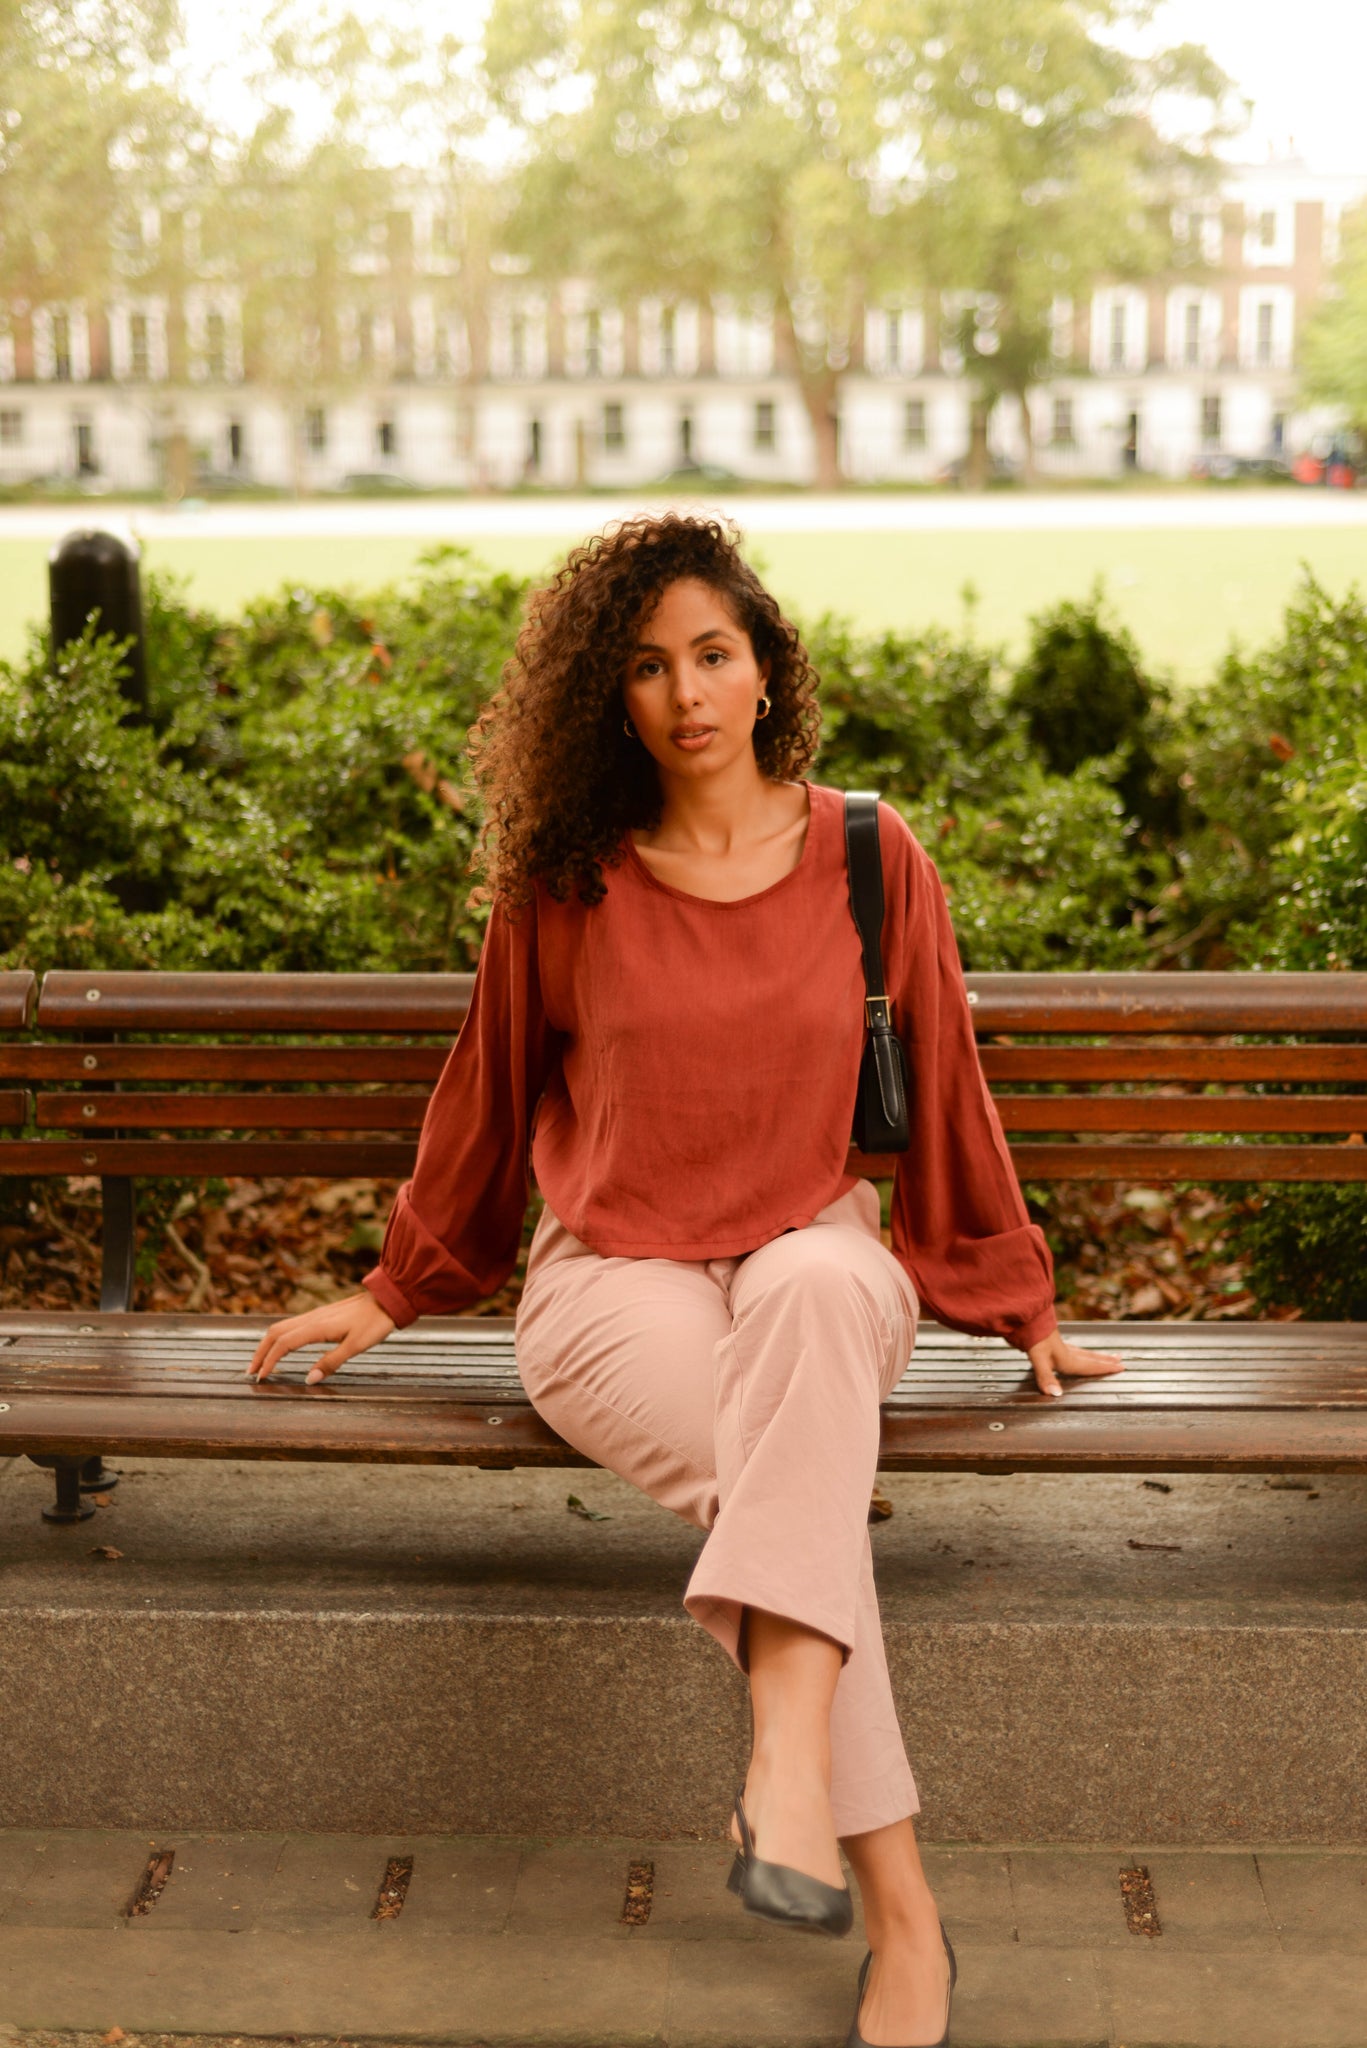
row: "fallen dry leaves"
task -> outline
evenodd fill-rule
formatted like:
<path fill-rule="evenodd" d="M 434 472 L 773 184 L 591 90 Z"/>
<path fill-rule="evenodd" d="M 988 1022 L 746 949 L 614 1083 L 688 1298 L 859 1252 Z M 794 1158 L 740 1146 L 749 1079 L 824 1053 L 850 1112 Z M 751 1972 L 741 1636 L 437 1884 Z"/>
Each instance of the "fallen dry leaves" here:
<path fill-rule="evenodd" d="M 140 1215 L 138 1308 L 186 1313 L 296 1314 L 354 1292 L 377 1259 L 397 1183 L 372 1180 L 264 1179 L 231 1183 L 226 1196 L 190 1189 L 168 1210 L 157 1206 L 158 1189 L 150 1189 Z M 1242 1201 L 1212 1189 L 1151 1189 L 1111 1183 L 1062 1183 L 1053 1190 L 1046 1228 L 1055 1248 L 1057 1293 L 1064 1320 L 1206 1320 L 1255 1317 L 1259 1312 L 1246 1283 L 1246 1271 L 1225 1240 Z M 0 1224 L 0 1308 L 60 1310 L 91 1307 L 99 1295 L 99 1184 L 94 1178 L 38 1184 L 24 1215 Z M 476 1311 L 484 1316 L 513 1314 L 520 1295 L 533 1205 L 516 1270 L 505 1287 Z M 1293 1319 L 1299 1311 L 1289 1307 L 1269 1311 L 1274 1318 Z"/>

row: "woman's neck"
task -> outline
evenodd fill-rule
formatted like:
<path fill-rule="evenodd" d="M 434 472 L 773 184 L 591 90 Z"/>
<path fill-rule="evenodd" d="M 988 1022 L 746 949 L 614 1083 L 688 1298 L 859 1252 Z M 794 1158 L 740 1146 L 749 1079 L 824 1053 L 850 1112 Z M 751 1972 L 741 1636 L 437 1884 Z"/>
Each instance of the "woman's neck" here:
<path fill-rule="evenodd" d="M 761 777 L 758 788 L 743 793 L 735 800 L 711 801 L 716 791 L 689 792 L 690 802 L 671 811 L 668 805 L 654 831 L 632 833 L 632 840 L 643 863 L 658 879 L 687 894 L 717 901 L 734 901 L 762 892 L 791 872 L 801 863 L 810 817 L 809 793 L 803 783 L 777 783 Z"/>
<path fill-rule="evenodd" d="M 638 841 L 680 852 L 694 852 L 716 859 L 772 836 L 777 819 L 792 814 L 793 785 L 776 783 L 762 773 L 753 755 L 742 756 L 718 774 L 698 778 L 661 775 L 663 803 L 659 823 L 650 833 L 637 835 Z"/>

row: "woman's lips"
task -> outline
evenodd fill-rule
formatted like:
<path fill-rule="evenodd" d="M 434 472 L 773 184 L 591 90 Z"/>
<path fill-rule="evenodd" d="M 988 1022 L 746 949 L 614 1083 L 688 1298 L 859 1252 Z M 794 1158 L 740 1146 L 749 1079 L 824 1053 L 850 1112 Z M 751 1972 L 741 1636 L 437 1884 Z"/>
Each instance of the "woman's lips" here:
<path fill-rule="evenodd" d="M 687 751 L 701 751 L 715 735 L 716 728 L 681 728 L 672 732 L 670 736 L 672 743 Z"/>

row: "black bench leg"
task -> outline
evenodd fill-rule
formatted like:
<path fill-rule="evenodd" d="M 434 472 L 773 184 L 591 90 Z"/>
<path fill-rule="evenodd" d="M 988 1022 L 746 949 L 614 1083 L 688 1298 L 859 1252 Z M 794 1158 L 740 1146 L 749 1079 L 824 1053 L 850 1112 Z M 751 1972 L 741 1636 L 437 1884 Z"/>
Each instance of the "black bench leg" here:
<path fill-rule="evenodd" d="M 118 1484 L 119 1474 L 104 1465 L 102 1457 L 97 1454 L 83 1462 L 80 1468 L 79 1488 L 83 1492 L 109 1492 Z"/>
<path fill-rule="evenodd" d="M 134 1307 L 136 1231 L 135 1181 L 126 1176 L 107 1176 L 102 1179 L 102 1267 L 100 1305 L 101 1312 L 126 1312 Z"/>
<path fill-rule="evenodd" d="M 76 1523 L 92 1517 L 96 1511 L 94 1505 L 82 1498 L 81 1479 L 83 1468 L 95 1461 L 34 1454 L 29 1454 L 32 1462 L 53 1471 L 56 1483 L 55 1503 L 42 1509 L 42 1518 L 55 1523 Z"/>

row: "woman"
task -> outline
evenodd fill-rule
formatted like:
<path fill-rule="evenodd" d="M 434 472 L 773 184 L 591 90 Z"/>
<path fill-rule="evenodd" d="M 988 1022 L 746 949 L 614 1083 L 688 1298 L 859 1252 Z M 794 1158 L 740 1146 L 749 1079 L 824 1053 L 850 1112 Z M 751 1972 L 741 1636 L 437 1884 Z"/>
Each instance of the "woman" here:
<path fill-rule="evenodd" d="M 866 1512 L 878 1453 L 879 1405 L 907 1365 L 920 1304 L 957 1329 L 1004 1336 L 1028 1355 L 1040 1391 L 1058 1396 L 1061 1376 L 1114 1373 L 1121 1361 L 1065 1343 L 1055 1323 L 1050 1255 L 1027 1216 L 979 1066 L 955 942 L 934 867 L 894 810 L 881 809 L 885 975 L 911 1070 L 911 1144 L 895 1180 L 891 1251 L 881 1243 L 876 1191 L 845 1171 L 864 1024 L 862 957 L 849 906 L 841 797 L 804 779 L 818 736 L 816 678 L 797 635 L 717 522 L 671 515 L 628 521 L 574 551 L 551 585 L 534 596 L 501 690 L 473 730 L 473 760 L 487 809 L 480 851 L 494 899 L 470 1013 L 429 1105 L 413 1180 L 398 1194 L 378 1267 L 358 1296 L 272 1326 L 249 1368 L 262 1379 L 292 1350 L 325 1341 L 333 1348 L 307 1373 L 313 1383 L 423 1312 L 462 1312 L 503 1283 L 515 1262 L 532 1164 L 544 1199 L 517 1319 L 517 1361 L 532 1402 L 567 1441 L 707 1531 L 685 1605 L 749 1676 L 753 1751 L 732 1831 L 740 1846 L 731 1883 L 751 1912 L 834 1933 L 850 1924 L 840 1846 L 857 1876 L 870 1941 L 849 2041 L 904 2046 L 946 2040 L 953 1959 L 921 1866 L 911 1817 L 920 1808 L 891 1697 L 872 1576 Z"/>

